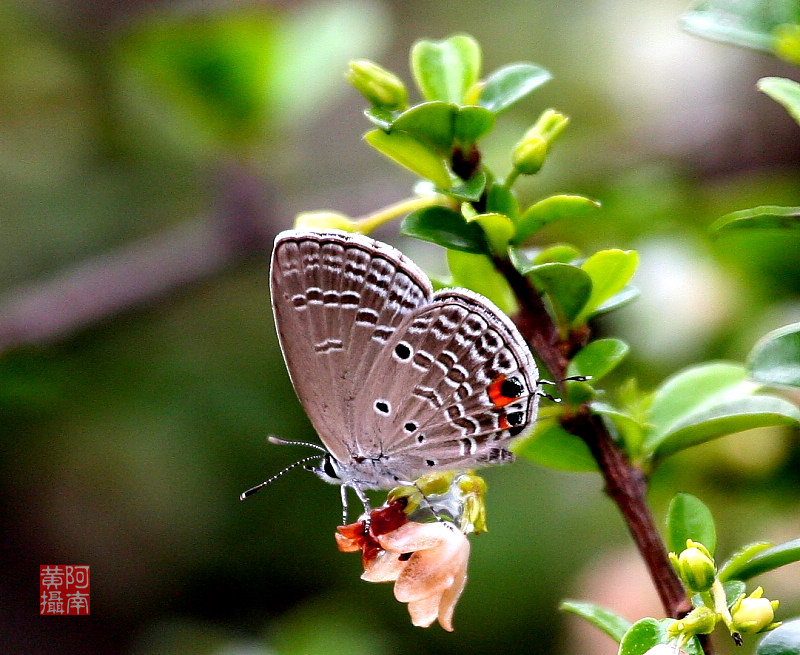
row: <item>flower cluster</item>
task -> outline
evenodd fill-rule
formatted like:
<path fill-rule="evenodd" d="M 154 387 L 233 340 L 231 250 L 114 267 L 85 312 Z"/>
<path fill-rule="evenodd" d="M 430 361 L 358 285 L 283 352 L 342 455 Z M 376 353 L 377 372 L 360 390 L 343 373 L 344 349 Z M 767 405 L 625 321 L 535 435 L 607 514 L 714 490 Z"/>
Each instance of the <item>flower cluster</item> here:
<path fill-rule="evenodd" d="M 412 623 L 416 626 L 427 627 L 437 620 L 444 630 L 453 631 L 452 620 L 455 606 L 466 584 L 470 545 L 465 532 L 485 529 L 483 498 L 485 482 L 473 475 L 436 474 L 436 479 L 426 478 L 413 487 L 401 487 L 390 492 L 387 503 L 355 523 L 338 527 L 335 537 L 340 550 L 344 552 L 362 552 L 363 579 L 370 582 L 394 582 L 394 595 L 397 600 L 407 604 Z M 439 508 L 446 505 L 450 521 L 439 515 L 437 507 L 426 494 L 425 488 L 442 491 L 435 495 Z M 432 522 L 409 521 L 409 515 L 426 512 L 436 518 Z"/>

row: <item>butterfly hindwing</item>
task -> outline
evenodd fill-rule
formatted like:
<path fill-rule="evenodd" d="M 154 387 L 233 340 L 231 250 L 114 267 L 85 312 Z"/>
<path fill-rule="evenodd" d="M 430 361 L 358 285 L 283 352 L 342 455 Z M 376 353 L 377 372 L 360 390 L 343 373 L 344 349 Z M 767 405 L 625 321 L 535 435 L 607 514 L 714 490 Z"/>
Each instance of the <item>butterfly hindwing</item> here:
<path fill-rule="evenodd" d="M 406 318 L 373 365 L 355 402 L 364 414 L 354 433 L 361 451 L 370 456 L 382 455 L 404 480 L 413 479 L 430 468 L 450 469 L 475 467 L 512 459 L 506 448 L 509 440 L 535 419 L 537 405 L 537 370 L 529 351 L 516 328 L 499 309 L 484 298 L 467 290 L 451 289 L 435 293 L 430 302 Z"/>

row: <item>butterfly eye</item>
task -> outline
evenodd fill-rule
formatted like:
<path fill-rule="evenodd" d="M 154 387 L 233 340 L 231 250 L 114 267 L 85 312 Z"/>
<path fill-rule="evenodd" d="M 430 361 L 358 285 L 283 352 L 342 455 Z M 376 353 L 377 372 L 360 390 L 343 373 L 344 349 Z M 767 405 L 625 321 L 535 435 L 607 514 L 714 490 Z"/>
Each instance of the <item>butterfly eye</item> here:
<path fill-rule="evenodd" d="M 333 462 L 333 458 L 328 454 L 326 454 L 323 459 L 322 469 L 325 474 L 330 478 L 334 480 L 339 480 L 339 475 L 337 469 Z"/>

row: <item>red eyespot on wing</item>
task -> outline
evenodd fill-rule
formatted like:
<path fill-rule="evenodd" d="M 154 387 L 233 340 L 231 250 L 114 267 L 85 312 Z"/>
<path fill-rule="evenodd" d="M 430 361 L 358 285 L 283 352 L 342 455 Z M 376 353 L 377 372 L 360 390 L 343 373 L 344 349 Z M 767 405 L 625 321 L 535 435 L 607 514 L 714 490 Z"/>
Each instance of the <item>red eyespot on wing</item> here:
<path fill-rule="evenodd" d="M 521 382 L 514 378 L 507 379 L 505 375 L 501 374 L 488 386 L 488 393 L 491 401 L 495 407 L 500 408 L 504 407 L 521 397 L 525 390 Z"/>

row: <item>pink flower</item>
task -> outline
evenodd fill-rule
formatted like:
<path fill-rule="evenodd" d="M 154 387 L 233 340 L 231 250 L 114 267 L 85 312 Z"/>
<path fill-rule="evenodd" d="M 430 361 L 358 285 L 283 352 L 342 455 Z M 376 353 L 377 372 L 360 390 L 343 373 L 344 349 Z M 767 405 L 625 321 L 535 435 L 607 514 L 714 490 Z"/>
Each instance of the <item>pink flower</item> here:
<path fill-rule="evenodd" d="M 431 523 L 406 523 L 394 530 L 377 536 L 381 549 L 373 560 L 365 568 L 362 579 L 372 582 L 395 581 L 394 594 L 398 601 L 407 603 L 412 622 L 415 626 L 429 627 L 436 619 L 445 630 L 453 631 L 452 619 L 455 606 L 465 586 L 470 546 L 467 537 L 449 522 L 440 521 Z"/>

